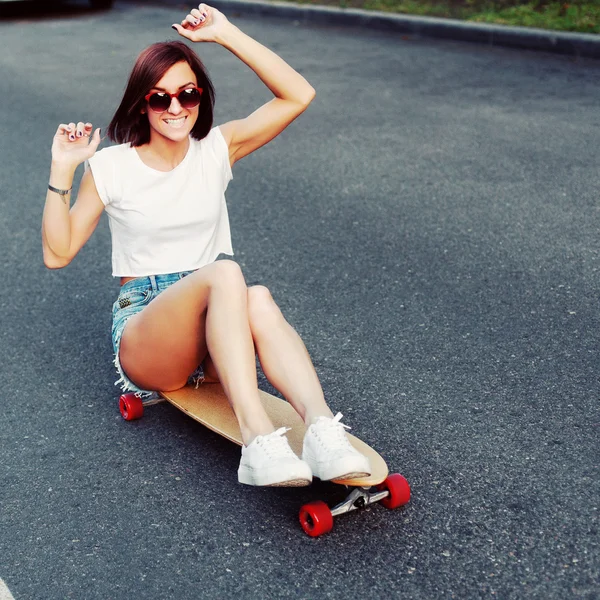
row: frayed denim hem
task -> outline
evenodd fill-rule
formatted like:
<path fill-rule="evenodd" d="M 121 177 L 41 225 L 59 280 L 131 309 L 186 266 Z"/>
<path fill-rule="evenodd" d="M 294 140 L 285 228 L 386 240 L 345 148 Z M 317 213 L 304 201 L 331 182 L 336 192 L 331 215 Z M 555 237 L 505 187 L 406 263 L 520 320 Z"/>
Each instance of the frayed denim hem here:
<path fill-rule="evenodd" d="M 203 382 L 204 384 L 205 378 L 202 365 L 200 365 L 188 379 L 188 384 L 192 384 L 195 385 L 195 389 L 198 389 Z"/>
<path fill-rule="evenodd" d="M 113 363 L 117 371 L 119 378 L 114 385 L 119 386 L 122 392 L 134 392 L 136 396 L 143 399 L 151 396 L 155 394 L 155 391 L 143 390 L 136 386 L 128 379 L 123 370 L 119 358 L 119 354 L 120 338 L 117 341 L 117 347 Z"/>

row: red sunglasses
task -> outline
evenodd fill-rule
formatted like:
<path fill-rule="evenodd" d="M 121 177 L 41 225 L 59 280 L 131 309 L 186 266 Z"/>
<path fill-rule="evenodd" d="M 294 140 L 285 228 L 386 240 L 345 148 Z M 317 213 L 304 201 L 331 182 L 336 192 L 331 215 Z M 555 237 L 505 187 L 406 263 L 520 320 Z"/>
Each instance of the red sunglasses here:
<path fill-rule="evenodd" d="M 148 104 L 149 108 L 155 112 L 160 113 L 167 111 L 171 105 L 173 97 L 177 99 L 182 108 L 189 110 L 199 105 L 201 101 L 202 88 L 195 87 L 192 87 L 181 90 L 174 94 L 167 92 L 152 92 L 146 95 L 145 99 Z"/>

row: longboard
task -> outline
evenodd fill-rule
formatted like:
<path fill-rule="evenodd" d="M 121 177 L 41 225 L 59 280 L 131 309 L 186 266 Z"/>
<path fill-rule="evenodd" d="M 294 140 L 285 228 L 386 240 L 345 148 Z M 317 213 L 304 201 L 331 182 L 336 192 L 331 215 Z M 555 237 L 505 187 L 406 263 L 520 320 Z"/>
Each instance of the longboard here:
<path fill-rule="evenodd" d="M 355 488 L 346 501 L 331 509 L 323 502 L 313 502 L 302 507 L 300 511 L 300 520 L 304 531 L 313 537 L 331 530 L 333 523 L 333 516 L 380 501 L 390 509 L 407 503 L 410 497 L 410 489 L 407 482 L 401 475 L 395 474 L 388 476 L 388 468 L 384 459 L 371 447 L 353 435 L 347 434 L 350 441 L 357 450 L 369 458 L 372 473 L 367 477 L 333 480 L 333 483 Z M 143 401 L 134 394 L 125 394 L 121 396 L 119 404 L 122 416 L 128 421 L 142 417 L 144 407 L 166 400 L 180 410 L 202 425 L 240 446 L 243 444 L 238 422 L 221 385 L 217 383 L 203 383 L 197 387 L 191 384 L 172 392 L 157 392 L 158 396 L 149 400 Z M 286 434 L 291 447 L 297 455 L 301 457 L 303 439 L 306 429 L 302 419 L 289 403 L 259 389 L 260 398 L 267 413 L 276 429 L 283 426 L 291 428 Z M 368 490 L 373 486 L 379 486 L 375 493 Z"/>

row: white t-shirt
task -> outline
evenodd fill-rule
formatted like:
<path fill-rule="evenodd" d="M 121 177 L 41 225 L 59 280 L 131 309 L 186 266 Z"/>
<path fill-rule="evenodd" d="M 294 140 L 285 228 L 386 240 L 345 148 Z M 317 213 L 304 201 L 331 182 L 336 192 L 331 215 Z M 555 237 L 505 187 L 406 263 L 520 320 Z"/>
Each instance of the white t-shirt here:
<path fill-rule="evenodd" d="M 96 153 L 89 161 L 97 191 L 106 208 L 112 237 L 112 261 L 113 277 L 135 277 L 163 274 L 197 269 L 214 261 L 220 253 L 233 255 L 230 228 L 224 191 L 232 177 L 227 144 L 219 128 L 215 126 L 201 142 L 190 138 L 190 145 L 184 160 L 173 171 L 161 172 L 147 166 L 129 144 L 108 147 Z"/>

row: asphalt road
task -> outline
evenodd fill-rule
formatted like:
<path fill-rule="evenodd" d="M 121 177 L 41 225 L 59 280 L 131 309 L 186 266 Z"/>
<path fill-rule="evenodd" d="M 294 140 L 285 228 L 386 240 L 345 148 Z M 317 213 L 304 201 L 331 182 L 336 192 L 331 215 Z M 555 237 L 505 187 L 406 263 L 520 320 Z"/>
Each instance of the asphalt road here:
<path fill-rule="evenodd" d="M 60 121 L 87 119 L 105 128 L 118 102 L 135 55 L 149 43 L 175 37 L 169 25 L 183 15 L 175 7 L 118 2 L 111 12 L 91 11 L 84 2 L 59 11 L 21 8 L 0 20 L 0 84 L 3 114 L 0 124 L 1 389 L 0 418 L 0 576 L 16 599 L 372 598 L 598 598 L 599 328 L 599 63 L 554 56 L 392 36 L 384 33 L 231 16 L 237 25 L 282 55 L 316 87 L 317 98 L 309 110 L 270 146 L 238 163 L 227 194 L 237 257 L 249 282 L 266 284 L 312 353 L 330 404 L 413 485 L 412 503 L 396 512 L 377 506 L 337 519 L 331 535 L 308 539 L 296 523 L 299 505 L 314 498 L 335 502 L 340 490 L 329 483 L 302 489 L 258 489 L 237 485 L 238 449 L 164 404 L 148 410 L 143 420 L 128 424 L 119 416 L 110 342 L 110 309 L 119 285 L 110 277 L 110 238 L 105 219 L 77 259 L 64 271 L 49 272 L 42 265 L 39 233 L 53 131 Z M 245 116 L 269 97 L 257 78 L 222 47 L 198 47 L 216 83 L 218 121 Z"/>

